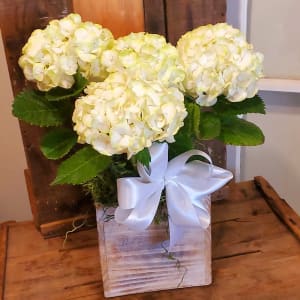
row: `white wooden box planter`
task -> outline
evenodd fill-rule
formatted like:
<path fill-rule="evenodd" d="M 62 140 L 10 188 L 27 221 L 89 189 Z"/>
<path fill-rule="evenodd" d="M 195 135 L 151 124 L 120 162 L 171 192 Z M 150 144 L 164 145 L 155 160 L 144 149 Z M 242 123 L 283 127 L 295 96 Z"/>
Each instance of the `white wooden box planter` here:
<path fill-rule="evenodd" d="M 112 216 L 110 219 L 108 216 L 113 214 L 113 208 L 105 212 L 101 209 L 97 209 L 97 218 L 102 275 L 105 297 L 111 297 L 129 294 L 161 290 L 207 285 L 211 284 L 211 228 L 204 229 L 200 228 L 192 228 L 185 230 L 183 239 L 178 243 L 170 254 L 167 251 L 166 243 L 169 238 L 167 223 L 153 224 L 143 231 L 137 232 L 115 222 Z"/>

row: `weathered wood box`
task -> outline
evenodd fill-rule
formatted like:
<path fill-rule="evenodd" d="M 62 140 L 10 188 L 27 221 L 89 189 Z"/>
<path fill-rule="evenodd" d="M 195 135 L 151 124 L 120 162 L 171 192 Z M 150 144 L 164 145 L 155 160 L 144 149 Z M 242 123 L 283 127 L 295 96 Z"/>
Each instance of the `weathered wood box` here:
<path fill-rule="evenodd" d="M 128 294 L 171 289 L 187 287 L 208 285 L 212 282 L 211 271 L 211 226 L 206 229 L 198 228 L 193 228 L 189 229 L 184 232 L 184 237 L 180 242 L 176 244 L 172 252 L 168 253 L 167 246 L 169 235 L 167 223 L 152 224 L 146 230 L 138 232 L 130 229 L 123 225 L 117 224 L 114 219 L 108 216 L 113 215 L 113 210 L 104 213 L 102 209 L 97 209 L 97 219 L 99 240 L 99 244 L 104 292 L 105 297 L 113 297 Z"/>

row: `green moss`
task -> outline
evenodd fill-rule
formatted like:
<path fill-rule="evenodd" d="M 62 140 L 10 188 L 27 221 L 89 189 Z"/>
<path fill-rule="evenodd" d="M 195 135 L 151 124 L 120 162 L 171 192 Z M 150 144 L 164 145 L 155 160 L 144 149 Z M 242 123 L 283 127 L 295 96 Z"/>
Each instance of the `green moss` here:
<path fill-rule="evenodd" d="M 117 186 L 116 182 L 118 178 L 138 176 L 135 166 L 137 164 L 133 161 L 127 160 L 126 156 L 122 155 L 117 155 L 112 157 L 113 161 L 110 167 L 104 171 L 100 173 L 95 177 L 83 185 L 83 188 L 86 193 L 91 195 L 92 198 L 96 205 L 111 206 L 117 206 Z"/>

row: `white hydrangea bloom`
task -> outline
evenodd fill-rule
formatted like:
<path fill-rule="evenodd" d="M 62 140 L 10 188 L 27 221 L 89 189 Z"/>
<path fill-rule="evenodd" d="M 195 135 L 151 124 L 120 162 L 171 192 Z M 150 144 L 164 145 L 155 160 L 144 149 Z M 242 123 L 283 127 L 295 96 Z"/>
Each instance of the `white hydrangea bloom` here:
<path fill-rule="evenodd" d="M 107 29 L 99 25 L 89 22 L 84 22 L 78 26 L 74 33 L 74 37 L 72 41 L 75 53 L 78 58 L 78 62 L 80 69 L 83 74 L 88 80 L 95 81 L 101 81 L 106 78 L 108 74 L 104 66 L 102 65 L 100 60 L 104 50 L 110 49 L 114 42 L 113 34 Z"/>
<path fill-rule="evenodd" d="M 256 82 L 262 75 L 262 69 L 263 55 L 254 51 L 252 45 L 247 43 L 244 37 L 240 31 L 225 23 L 220 23 L 215 25 L 202 26 L 191 31 L 182 36 L 178 42 L 177 47 L 180 59 L 184 67 L 186 74 L 184 85 L 186 92 L 197 98 L 197 102 L 201 105 L 206 106 L 212 106 L 217 100 L 217 96 L 224 94 L 229 101 L 236 102 L 253 97 L 257 92 Z"/>
<path fill-rule="evenodd" d="M 174 142 L 174 136 L 183 125 L 183 121 L 187 114 L 184 104 L 184 97 L 177 87 L 171 87 L 167 88 L 157 81 L 149 82 L 139 79 L 133 79 L 126 73 L 112 73 L 105 81 L 89 84 L 85 91 L 87 95 L 76 100 L 73 115 L 74 129 L 77 133 L 79 137 L 77 142 L 91 144 L 95 150 L 103 154 L 108 155 L 127 153 L 128 158 L 137 153 L 146 147 L 150 147 L 153 141 L 161 141 Z"/>
<path fill-rule="evenodd" d="M 19 60 L 19 64 L 23 71 L 26 79 L 36 82 L 39 90 L 46 91 L 55 87 L 70 88 L 74 82 L 73 76 L 79 67 L 83 74 L 89 79 L 103 78 L 103 70 L 100 66 L 100 57 L 103 51 L 113 43 L 113 38 L 109 30 L 105 29 L 98 25 L 88 22 L 83 23 L 79 14 L 71 14 L 60 20 L 54 20 L 49 23 L 47 27 L 43 30 L 38 29 L 33 32 L 22 50 L 22 55 Z"/>
<path fill-rule="evenodd" d="M 76 14 L 71 14 L 61 20 L 52 20 L 44 30 L 35 30 L 31 35 L 26 44 L 22 50 L 22 55 L 19 60 L 19 66 L 23 69 L 26 79 L 37 82 L 37 85 L 40 90 L 45 91 L 58 86 L 65 88 L 69 88 L 74 84 L 73 74 L 75 74 L 77 69 L 77 59 L 73 54 L 69 46 L 69 42 L 72 37 L 75 30 L 81 22 L 80 16 Z"/>
<path fill-rule="evenodd" d="M 152 80 L 158 80 L 166 86 L 178 86 L 180 87 L 185 76 L 183 69 L 179 62 L 178 53 L 177 49 L 166 41 L 164 37 L 160 35 L 141 32 L 137 33 L 132 33 L 124 37 L 117 39 L 113 48 L 103 53 L 102 62 L 107 68 L 109 72 L 116 72 L 124 70 L 128 72 L 134 77 L 149 81 Z"/>

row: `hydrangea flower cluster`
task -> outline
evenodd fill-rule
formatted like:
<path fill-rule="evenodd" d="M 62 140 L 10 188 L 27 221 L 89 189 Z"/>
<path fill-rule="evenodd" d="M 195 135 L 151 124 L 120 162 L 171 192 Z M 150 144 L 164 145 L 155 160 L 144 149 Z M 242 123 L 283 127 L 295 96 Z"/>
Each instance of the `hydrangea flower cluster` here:
<path fill-rule="evenodd" d="M 176 48 L 169 43 L 167 43 L 164 37 L 160 35 L 141 32 L 137 33 L 132 33 L 124 37 L 117 39 L 113 48 L 110 50 L 105 51 L 102 57 L 102 62 L 107 68 L 109 72 L 127 71 L 134 77 L 149 81 L 158 80 L 166 86 L 180 86 L 185 76 L 183 68 L 179 62 L 178 52 Z"/>
<path fill-rule="evenodd" d="M 183 121 L 187 114 L 184 104 L 184 97 L 177 87 L 171 87 L 167 88 L 158 81 L 153 81 L 149 82 L 139 78 L 132 78 L 128 73 L 122 72 L 110 74 L 104 82 L 95 82 L 88 85 L 85 91 L 87 95 L 80 98 L 76 101 L 73 115 L 74 129 L 77 133 L 79 137 L 78 143 L 87 143 L 92 145 L 94 149 L 103 154 L 108 155 L 127 153 L 128 158 L 142 150 L 146 147 L 150 147 L 153 141 L 161 141 L 174 142 L 174 136 L 183 124 Z"/>
<path fill-rule="evenodd" d="M 226 96 L 229 101 L 238 102 L 254 96 L 257 92 L 256 82 L 262 75 L 262 67 L 263 55 L 254 51 L 252 45 L 247 43 L 242 33 L 238 30 L 225 23 L 220 23 L 215 25 L 201 26 L 183 35 L 178 42 L 177 47 L 181 62 L 183 65 L 186 73 L 186 77 L 184 81 L 184 87 L 187 93 L 195 97 L 198 104 L 205 106 L 209 106 L 214 105 L 217 100 L 217 96 L 222 94 Z"/>
<path fill-rule="evenodd" d="M 19 60 L 19 64 L 23 71 L 26 79 L 36 82 L 39 90 L 43 91 L 47 91 L 55 87 L 70 88 L 74 83 L 74 75 L 79 67 L 81 71 L 87 79 L 103 79 L 105 72 L 100 64 L 100 57 L 103 51 L 110 47 L 113 41 L 113 36 L 109 30 L 101 27 L 100 25 L 89 22 L 82 22 L 81 17 L 77 14 L 71 14 L 60 20 L 52 20 L 44 30 L 37 29 L 33 32 L 22 50 L 22 55 Z"/>
<path fill-rule="evenodd" d="M 254 52 L 252 45 L 247 43 L 240 31 L 224 23 L 202 26 L 188 32 L 181 37 L 176 48 L 166 41 L 164 36 L 142 32 L 133 33 L 115 40 L 109 30 L 91 22 L 83 22 L 78 14 L 71 14 L 60 20 L 52 20 L 44 30 L 35 30 L 24 47 L 19 62 L 27 79 L 36 82 L 39 90 L 46 91 L 56 87 L 71 88 L 76 80 L 74 76 L 78 71 L 90 82 L 84 91 L 84 95 L 74 101 L 75 105 L 72 119 L 79 143 L 88 143 L 101 154 L 108 155 L 127 153 L 128 158 L 148 147 L 155 141 L 175 142 L 174 136 L 184 124 L 183 120 L 187 115 L 185 99 L 195 125 L 195 135 L 199 137 L 200 111 L 202 106 L 211 106 L 215 104 L 219 95 L 224 95 L 230 102 L 237 102 L 254 96 L 257 92 L 256 82 L 262 75 L 262 54 Z M 209 135 L 218 136 L 218 128 Z M 188 125 L 183 130 L 190 130 L 193 126 Z M 79 92 L 83 93 L 84 85 L 82 86 Z M 222 120 L 218 119 L 220 125 Z"/>
<path fill-rule="evenodd" d="M 101 62 L 101 57 L 104 51 L 111 48 L 113 46 L 114 40 L 112 33 L 107 29 L 100 26 L 100 25 L 89 22 L 85 22 L 80 24 L 74 33 L 74 36 L 72 40 L 72 46 L 74 50 L 78 65 L 81 72 L 89 81 L 101 81 L 105 79 L 108 75 L 105 66 Z"/>
<path fill-rule="evenodd" d="M 92 83 L 85 90 L 86 96 L 77 100 L 73 116 L 74 128 L 79 137 L 78 142 L 91 144 L 99 153 L 109 155 L 127 153 L 128 158 L 151 145 L 155 141 L 161 141 L 174 142 L 174 136 L 183 124 L 183 120 L 187 114 L 184 105 L 184 96 L 179 90 L 185 75 L 182 67 L 178 61 L 178 53 L 175 47 L 167 43 L 162 35 L 143 33 L 132 33 L 117 40 L 112 48 L 103 52 L 101 63 L 110 74 L 104 82 Z"/>
<path fill-rule="evenodd" d="M 109 30 L 91 22 L 83 22 L 78 14 L 71 14 L 60 20 L 52 20 L 44 30 L 35 30 L 23 48 L 19 63 L 27 79 L 36 83 L 39 91 L 31 90 L 23 91 L 16 96 L 13 105 L 13 114 L 21 120 L 33 125 L 49 128 L 41 141 L 41 150 L 48 159 L 65 159 L 59 168 L 53 184 L 89 184 L 96 201 L 102 201 L 103 193 L 95 194 L 95 189 L 112 190 L 111 179 L 131 175 L 135 172 L 136 162 L 149 166 L 151 159 L 149 149 L 154 141 L 172 143 L 169 147 L 170 158 L 199 146 L 199 141 L 216 139 L 231 145 L 258 145 L 264 143 L 264 136 L 260 128 L 249 121 L 239 118 L 240 114 L 255 113 L 265 114 L 265 104 L 257 94 L 256 82 L 262 75 L 263 55 L 254 51 L 252 45 L 248 44 L 240 31 L 224 23 L 199 27 L 183 35 L 175 48 L 161 35 L 142 32 L 134 33 L 115 39 Z M 84 144 L 75 150 L 76 143 Z M 116 196 L 114 187 L 111 194 Z M 211 106 L 208 110 L 202 106 Z M 109 167 L 108 173 L 102 173 Z M 125 154 L 119 157 L 114 155 Z"/>

